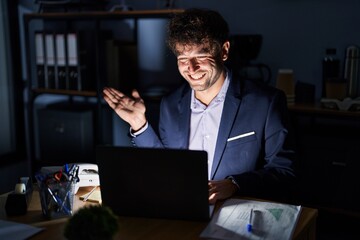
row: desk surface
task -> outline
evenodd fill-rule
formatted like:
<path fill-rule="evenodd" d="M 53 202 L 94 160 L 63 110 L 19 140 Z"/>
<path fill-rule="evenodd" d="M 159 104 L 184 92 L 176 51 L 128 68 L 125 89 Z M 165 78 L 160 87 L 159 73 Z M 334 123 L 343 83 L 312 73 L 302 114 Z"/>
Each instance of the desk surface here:
<path fill-rule="evenodd" d="M 181 240 L 185 239 L 189 240 L 194 239 L 201 239 L 199 236 L 208 223 L 206 222 L 198 222 L 175 220 L 141 218 L 119 217 L 119 231 L 115 239 L 128 240 L 137 240 L 144 239 L 148 240 L 177 239 Z M 34 191 L 31 201 L 29 205 L 27 214 L 23 216 L 9 217 L 4 219 L 6 220 L 30 224 L 34 226 L 46 228 L 45 230 L 34 236 L 30 239 L 64 239 L 63 232 L 67 218 L 62 218 L 51 220 L 45 220 L 42 216 L 38 192 Z M 300 240 L 310 240 L 315 239 L 316 234 L 316 220 L 318 211 L 315 209 L 303 207 L 294 234 L 293 239 Z M 74 208 L 75 210 L 92 203 L 84 202 L 79 199 L 80 196 L 91 190 L 91 186 L 90 188 L 80 188 L 75 199 Z"/>

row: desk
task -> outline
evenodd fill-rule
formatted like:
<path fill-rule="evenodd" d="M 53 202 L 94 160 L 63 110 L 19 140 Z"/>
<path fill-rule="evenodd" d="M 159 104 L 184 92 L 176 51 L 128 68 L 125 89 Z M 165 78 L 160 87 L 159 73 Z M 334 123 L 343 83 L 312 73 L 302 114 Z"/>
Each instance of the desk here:
<path fill-rule="evenodd" d="M 144 239 L 149 240 L 166 240 L 170 239 L 175 240 L 184 240 L 201 239 L 199 235 L 207 225 L 207 222 L 196 222 L 175 220 L 157 219 L 141 218 L 123 217 L 119 217 L 119 231 L 115 238 L 115 239 L 126 240 L 140 240 Z M 45 230 L 36 235 L 31 238 L 32 240 L 43 239 L 51 239 L 55 240 L 65 239 L 63 235 L 63 231 L 67 218 L 63 218 L 51 220 L 46 220 L 42 217 L 38 191 L 35 190 L 33 194 L 32 199 L 29 205 L 27 214 L 23 216 L 11 217 L 7 217 L 6 220 L 30 224 L 34 226 L 46 228 Z M 298 223 L 295 230 L 293 239 L 300 240 L 312 240 L 316 239 L 316 226 L 317 210 L 311 208 L 303 207 Z M 80 196 L 91 190 L 91 186 L 90 188 L 80 188 L 75 199 L 74 208 L 75 211 L 83 206 L 95 203 L 89 203 L 79 200 L 79 196 Z"/>

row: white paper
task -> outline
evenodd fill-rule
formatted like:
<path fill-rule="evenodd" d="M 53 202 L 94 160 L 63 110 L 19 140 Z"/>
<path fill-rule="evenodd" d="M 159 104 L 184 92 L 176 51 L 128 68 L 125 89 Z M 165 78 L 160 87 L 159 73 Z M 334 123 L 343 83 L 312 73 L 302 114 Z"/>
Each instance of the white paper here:
<path fill-rule="evenodd" d="M 19 240 L 27 239 L 30 237 L 43 230 L 42 228 L 34 227 L 30 225 L 12 222 L 10 221 L 6 221 L 0 220 L 0 239 L 4 239 Z"/>
<path fill-rule="evenodd" d="M 214 215 L 212 219 L 200 236 L 204 238 L 222 239 L 226 240 L 245 239 L 250 239 L 254 240 L 261 239 L 263 240 L 268 239 L 286 240 L 291 239 L 294 230 L 301 211 L 301 206 L 292 205 L 268 202 L 264 202 L 251 200 L 233 199 L 228 199 Z M 247 226 L 249 222 L 251 209 L 253 209 L 252 223 L 252 231 L 248 233 Z"/>

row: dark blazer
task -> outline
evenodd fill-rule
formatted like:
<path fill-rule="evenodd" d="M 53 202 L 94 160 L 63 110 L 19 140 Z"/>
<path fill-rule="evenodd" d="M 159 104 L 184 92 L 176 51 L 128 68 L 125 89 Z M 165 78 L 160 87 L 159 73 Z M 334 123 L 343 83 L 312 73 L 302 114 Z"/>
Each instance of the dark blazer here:
<path fill-rule="evenodd" d="M 238 194 L 251 196 L 271 198 L 286 194 L 291 191 L 292 185 L 295 178 L 294 167 L 294 160 L 295 156 L 289 132 L 289 122 L 285 94 L 281 91 L 272 87 L 250 80 L 232 79 L 227 92 L 222 115 L 211 173 L 212 179 L 217 180 L 231 177 L 237 182 L 240 188 Z M 142 147 L 158 147 L 187 149 L 189 144 L 191 87 L 186 83 L 175 91 L 162 99 L 160 110 L 159 131 L 160 139 L 151 126 L 143 133 L 133 139 L 134 145 Z"/>

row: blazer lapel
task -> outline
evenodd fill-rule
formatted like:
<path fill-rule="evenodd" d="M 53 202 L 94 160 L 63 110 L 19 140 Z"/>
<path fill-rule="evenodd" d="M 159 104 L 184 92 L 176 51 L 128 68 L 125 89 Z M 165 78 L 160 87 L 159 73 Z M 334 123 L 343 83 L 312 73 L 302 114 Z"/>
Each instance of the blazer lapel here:
<path fill-rule="evenodd" d="M 225 100 L 223 109 L 223 113 L 220 124 L 219 129 L 215 151 L 214 157 L 211 170 L 211 179 L 214 179 L 224 150 L 232 128 L 237 115 L 239 111 L 241 101 L 240 92 L 240 81 L 237 79 L 232 79 L 227 92 Z"/>
<path fill-rule="evenodd" d="M 180 136 L 178 139 L 182 141 L 178 143 L 180 148 L 187 149 L 189 145 L 189 130 L 184 132 L 184 128 L 185 129 L 190 129 L 190 116 L 191 112 L 190 108 L 191 94 L 191 88 L 189 87 L 185 87 L 183 93 L 183 94 L 178 103 L 177 107 L 179 114 L 178 123 L 179 129 L 178 133 Z"/>

